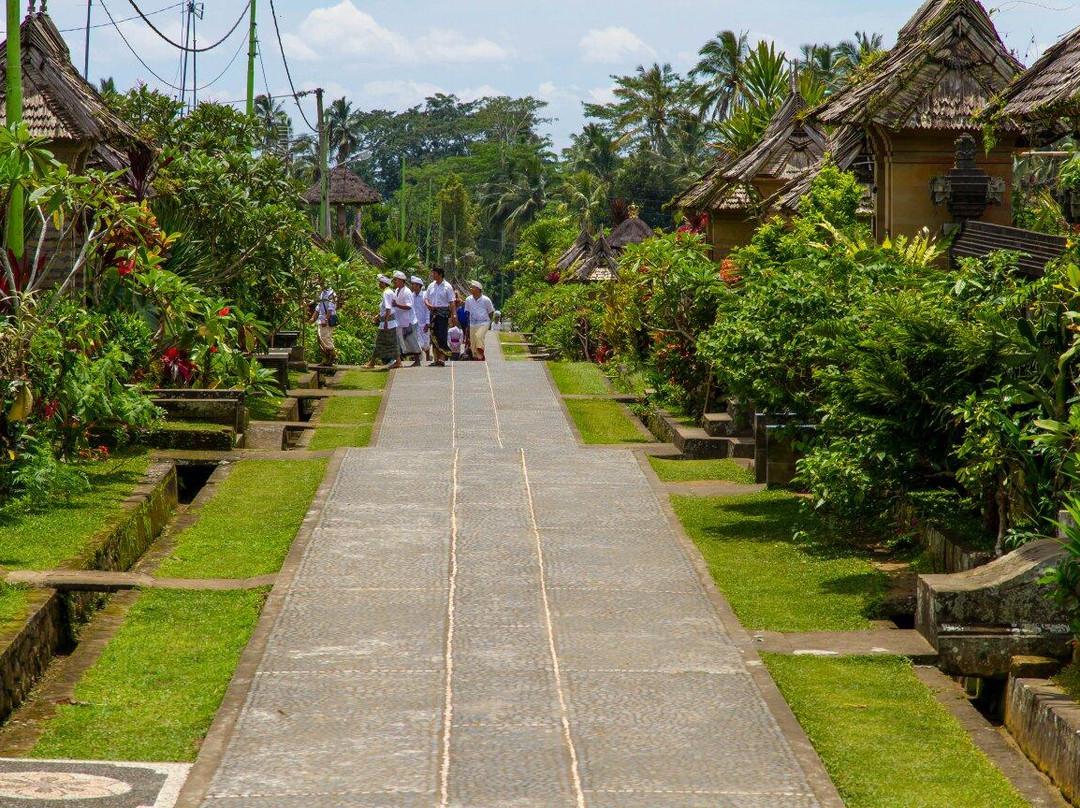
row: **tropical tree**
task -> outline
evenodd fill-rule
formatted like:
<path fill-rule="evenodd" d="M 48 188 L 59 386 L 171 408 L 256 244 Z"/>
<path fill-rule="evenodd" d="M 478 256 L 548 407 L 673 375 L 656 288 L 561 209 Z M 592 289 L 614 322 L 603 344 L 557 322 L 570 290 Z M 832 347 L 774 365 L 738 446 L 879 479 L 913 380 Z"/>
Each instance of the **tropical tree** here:
<path fill-rule="evenodd" d="M 515 235 L 536 216 L 548 202 L 552 189 L 552 167 L 542 154 L 532 154 L 510 165 L 506 173 L 489 184 L 485 196 L 486 205 L 492 218 L 501 222 L 505 235 Z"/>
<path fill-rule="evenodd" d="M 564 175 L 557 189 L 557 196 L 568 213 L 582 230 L 594 231 L 606 214 L 608 205 L 609 186 L 595 174 L 585 170 L 579 170 Z"/>
<path fill-rule="evenodd" d="M 282 104 L 266 95 L 258 95 L 254 100 L 253 111 L 262 128 L 262 142 L 261 147 L 263 151 L 270 151 L 280 155 L 288 155 L 292 131 L 291 121 Z"/>
<path fill-rule="evenodd" d="M 749 54 L 748 35 L 745 31 L 736 35 L 732 30 L 720 31 L 699 50 L 699 61 L 689 74 L 692 79 L 703 80 L 702 103 L 704 112 L 711 112 L 713 121 L 725 119 L 744 93 L 743 78 L 746 60 Z"/>
<path fill-rule="evenodd" d="M 649 67 L 639 66 L 633 76 L 612 76 L 616 86 L 613 92 L 617 101 L 611 105 L 585 104 L 586 116 L 606 121 L 617 135 L 617 142 L 622 146 L 645 145 L 656 154 L 663 154 L 667 148 L 669 131 L 678 121 L 686 116 L 698 114 L 693 82 L 687 81 L 668 64 L 655 63 Z"/>

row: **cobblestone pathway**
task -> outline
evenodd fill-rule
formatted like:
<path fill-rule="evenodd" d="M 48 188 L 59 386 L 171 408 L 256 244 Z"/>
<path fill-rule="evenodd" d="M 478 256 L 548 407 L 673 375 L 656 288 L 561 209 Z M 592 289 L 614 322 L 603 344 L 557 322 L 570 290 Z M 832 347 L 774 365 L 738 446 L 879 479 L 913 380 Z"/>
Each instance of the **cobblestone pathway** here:
<path fill-rule="evenodd" d="M 580 448 L 539 363 L 495 361 L 397 372 L 376 448 L 349 451 L 280 616 L 204 806 L 285 808 L 559 806 L 796 808 L 818 805 L 800 767 L 630 451 Z"/>

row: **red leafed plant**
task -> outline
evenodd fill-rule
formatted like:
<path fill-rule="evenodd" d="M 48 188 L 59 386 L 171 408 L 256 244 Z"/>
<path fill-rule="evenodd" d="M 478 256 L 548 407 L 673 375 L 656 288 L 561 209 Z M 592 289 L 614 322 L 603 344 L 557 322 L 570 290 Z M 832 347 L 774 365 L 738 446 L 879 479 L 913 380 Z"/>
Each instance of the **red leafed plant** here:
<path fill-rule="evenodd" d="M 189 384 L 194 375 L 195 365 L 189 358 L 187 352 L 171 346 L 162 356 L 162 363 L 165 376 L 172 384 Z"/>

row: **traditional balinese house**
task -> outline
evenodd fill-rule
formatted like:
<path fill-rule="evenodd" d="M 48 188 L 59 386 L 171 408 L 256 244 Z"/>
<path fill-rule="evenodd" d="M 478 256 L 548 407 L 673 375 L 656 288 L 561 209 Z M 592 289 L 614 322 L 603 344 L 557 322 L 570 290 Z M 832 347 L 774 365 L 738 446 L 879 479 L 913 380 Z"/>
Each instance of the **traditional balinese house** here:
<path fill-rule="evenodd" d="M 51 18 L 45 11 L 31 11 L 20 25 L 23 104 L 23 120 L 32 136 L 45 139 L 47 148 L 74 173 L 82 173 L 89 167 L 133 173 L 132 165 L 148 168 L 153 158 L 153 148 L 141 140 L 133 130 L 109 108 L 97 90 L 83 78 L 71 62 L 70 51 Z M 53 268 L 45 279 L 46 286 L 65 278 L 81 245 L 74 234 L 61 244 L 60 234 L 50 224 L 46 225 L 45 239 L 42 246 L 42 257 L 57 257 L 51 263 Z M 6 66 L 0 60 L 0 124 L 6 124 Z M 138 177 L 128 176 L 134 190 L 138 187 Z"/>
<path fill-rule="evenodd" d="M 826 136 L 820 128 L 804 119 L 808 106 L 802 95 L 796 91 L 791 93 L 775 114 L 758 143 L 733 160 L 722 156 L 698 182 L 675 200 L 676 206 L 692 218 L 702 213 L 708 214 L 707 238 L 716 260 L 722 260 L 734 250 L 748 243 L 769 206 L 764 203 L 794 179 L 802 176 L 823 157 L 826 147 Z"/>
<path fill-rule="evenodd" d="M 362 207 L 382 202 L 381 196 L 358 176 L 344 163 L 340 163 L 329 171 L 329 204 L 336 209 L 336 233 L 338 237 L 347 237 L 347 207 L 355 207 L 357 212 L 353 233 L 362 241 Z M 302 195 L 306 203 L 313 206 L 319 206 L 322 191 L 320 182 L 317 182 Z"/>
<path fill-rule="evenodd" d="M 584 231 L 556 263 L 556 268 L 562 276 L 576 282 L 589 282 L 609 281 L 617 279 L 618 257 L 629 244 L 641 243 L 654 235 L 653 229 L 645 222 L 639 218 L 637 208 L 630 205 L 627 218 L 621 221 L 606 235 L 600 235 L 594 238 Z"/>
<path fill-rule="evenodd" d="M 950 185 L 942 179 L 953 169 L 958 138 L 965 133 L 982 142 L 982 128 L 974 117 L 1024 69 L 1002 42 L 985 8 L 976 0 L 928 0 L 900 32 L 896 46 L 868 72 L 831 97 L 810 114 L 821 125 L 854 128 L 864 134 L 874 157 L 874 224 L 877 235 L 915 235 L 925 226 L 935 233 L 953 219 L 946 198 Z M 988 153 L 981 148 L 977 167 L 989 175 L 993 202 L 981 218 L 1004 225 L 1012 224 L 1011 195 L 1014 148 L 1019 131 L 1002 131 Z M 932 184 L 937 190 L 933 198 L 930 192 Z"/>
<path fill-rule="evenodd" d="M 877 188 L 874 184 L 875 170 L 875 159 L 868 135 L 858 126 L 843 126 L 836 129 L 829 137 L 825 147 L 825 154 L 830 161 L 843 171 L 851 171 L 866 189 L 859 214 L 867 220 L 873 220 Z M 784 215 L 794 215 L 798 213 L 800 201 L 808 191 L 821 166 L 822 157 L 819 161 L 783 187 L 774 197 L 767 201 L 768 207 Z"/>
<path fill-rule="evenodd" d="M 1026 72 L 1016 79 L 996 100 L 991 110 L 999 117 L 1032 127 L 1049 123 L 1066 122 L 1076 138 L 1080 141 L 1080 26 L 1051 46 Z"/>

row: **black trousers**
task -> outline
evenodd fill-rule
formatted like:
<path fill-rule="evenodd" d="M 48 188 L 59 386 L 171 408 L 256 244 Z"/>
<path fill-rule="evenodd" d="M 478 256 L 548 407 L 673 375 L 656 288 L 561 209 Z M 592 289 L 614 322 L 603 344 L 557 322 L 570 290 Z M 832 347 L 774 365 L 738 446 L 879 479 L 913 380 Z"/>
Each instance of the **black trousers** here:
<path fill-rule="evenodd" d="M 449 309 L 435 309 L 432 314 L 431 325 L 431 335 L 433 345 L 444 354 L 449 355 L 450 351 L 448 340 L 448 333 L 450 314 Z"/>

